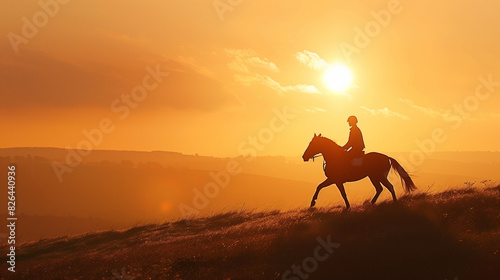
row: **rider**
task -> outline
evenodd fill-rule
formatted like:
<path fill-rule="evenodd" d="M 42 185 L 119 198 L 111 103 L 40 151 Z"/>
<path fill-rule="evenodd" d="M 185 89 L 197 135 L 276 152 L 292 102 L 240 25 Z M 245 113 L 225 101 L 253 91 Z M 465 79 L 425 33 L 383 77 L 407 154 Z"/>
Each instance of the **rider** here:
<path fill-rule="evenodd" d="M 350 129 L 349 138 L 348 142 L 341 148 L 344 148 L 349 154 L 350 155 L 355 157 L 358 156 L 362 156 L 364 155 L 364 151 L 363 151 L 365 147 L 361 130 L 359 128 L 357 125 L 358 120 L 355 116 L 351 116 L 349 117 L 348 117 L 347 121 L 351 127 Z"/>

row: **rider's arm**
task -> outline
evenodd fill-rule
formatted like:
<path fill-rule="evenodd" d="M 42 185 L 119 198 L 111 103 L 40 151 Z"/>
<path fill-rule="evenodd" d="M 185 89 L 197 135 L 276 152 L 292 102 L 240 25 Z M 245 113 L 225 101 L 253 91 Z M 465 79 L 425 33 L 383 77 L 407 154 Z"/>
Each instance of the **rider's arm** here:
<path fill-rule="evenodd" d="M 353 134 L 352 129 L 349 134 L 349 138 L 347 143 L 341 148 L 343 148 L 347 150 L 347 149 L 351 148 L 352 144 L 352 132 Z"/>

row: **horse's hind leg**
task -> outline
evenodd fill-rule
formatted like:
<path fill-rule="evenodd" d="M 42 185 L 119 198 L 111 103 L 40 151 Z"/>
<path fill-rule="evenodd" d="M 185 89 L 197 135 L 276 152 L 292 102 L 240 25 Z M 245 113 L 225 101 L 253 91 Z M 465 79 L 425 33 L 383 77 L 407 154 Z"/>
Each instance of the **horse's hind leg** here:
<path fill-rule="evenodd" d="M 391 193 L 393 200 L 393 201 L 397 201 L 397 200 L 393 185 L 391 184 L 387 178 L 384 178 L 381 182 Z"/>
<path fill-rule="evenodd" d="M 315 206 L 316 202 L 315 201 L 317 198 L 321 189 L 328 186 L 332 184 L 333 182 L 329 181 L 331 180 L 327 178 L 326 180 L 319 184 L 314 195 L 313 196 L 310 206 L 311 207 Z"/>
<path fill-rule="evenodd" d="M 374 186 L 376 190 L 376 194 L 375 195 L 371 201 L 371 204 L 375 204 L 379 196 L 383 190 L 380 180 L 369 177 L 370 180 Z"/>

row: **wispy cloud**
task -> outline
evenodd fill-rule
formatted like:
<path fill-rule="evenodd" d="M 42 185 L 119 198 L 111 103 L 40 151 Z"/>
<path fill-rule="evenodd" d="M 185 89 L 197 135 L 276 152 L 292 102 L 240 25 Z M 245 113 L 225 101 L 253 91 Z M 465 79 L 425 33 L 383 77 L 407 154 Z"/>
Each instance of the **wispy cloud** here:
<path fill-rule="evenodd" d="M 229 69 L 230 69 L 237 72 L 249 73 L 250 72 L 244 60 L 240 57 L 235 57 L 234 59 L 227 64 Z"/>
<path fill-rule="evenodd" d="M 320 70 L 325 68 L 329 66 L 330 65 L 317 54 L 313 52 L 306 50 L 302 50 L 304 51 L 298 52 L 296 54 L 296 58 L 301 62 L 308 66 L 308 67 L 312 68 L 316 70 Z"/>
<path fill-rule="evenodd" d="M 393 117 L 397 117 L 405 120 L 409 120 L 409 117 L 405 115 L 395 112 L 390 110 L 386 107 L 379 109 L 371 109 L 367 107 L 363 106 L 361 106 L 359 107 L 365 110 L 375 116 Z"/>
<path fill-rule="evenodd" d="M 254 75 L 244 75 L 236 74 L 235 77 L 236 81 L 248 86 L 256 82 L 264 85 L 276 91 L 278 94 L 283 95 L 288 92 L 299 92 L 309 94 L 322 94 L 314 85 L 309 85 L 303 84 L 283 86 L 278 82 L 274 80 L 270 77 L 266 75 L 262 75 L 258 74 Z"/>
<path fill-rule="evenodd" d="M 246 86 L 256 83 L 269 87 L 281 95 L 290 92 L 298 92 L 308 94 L 322 94 L 316 86 L 307 84 L 287 85 L 283 85 L 269 76 L 264 74 L 255 73 L 252 68 L 264 69 L 276 73 L 280 71 L 276 64 L 266 58 L 259 57 L 255 51 L 251 49 L 226 49 L 224 53 L 233 59 L 228 63 L 228 67 L 233 71 L 237 72 L 234 76 L 236 81 Z"/>
<path fill-rule="evenodd" d="M 412 100 L 400 98 L 399 100 L 404 103 L 407 104 L 413 109 L 431 117 L 435 118 L 437 117 L 441 118 L 445 118 L 449 115 L 448 114 L 429 108 L 415 104 Z"/>
<path fill-rule="evenodd" d="M 255 50 L 249 49 L 224 49 L 225 53 L 229 56 L 236 57 L 246 57 L 257 56 L 257 54 Z"/>
<path fill-rule="evenodd" d="M 313 106 L 314 107 L 310 107 L 304 108 L 305 111 L 311 113 L 316 113 L 321 112 L 319 113 L 327 112 L 327 110 L 325 110 L 325 109 Z"/>
<path fill-rule="evenodd" d="M 254 67 L 263 68 L 267 70 L 275 72 L 279 72 L 279 70 L 275 63 L 274 63 L 270 61 L 266 58 L 254 57 L 250 57 L 245 60 L 248 64 Z"/>
<path fill-rule="evenodd" d="M 259 68 L 267 70 L 273 72 L 279 72 L 279 69 L 275 63 L 266 58 L 259 57 L 255 51 L 250 49 L 244 49 L 240 50 L 234 49 L 226 49 L 224 53 L 233 59 L 228 63 L 228 67 L 232 70 L 239 72 L 248 73 L 250 72 L 249 67 Z"/>
<path fill-rule="evenodd" d="M 215 78 L 216 74 L 212 71 L 205 67 L 197 63 L 197 61 L 192 57 L 190 57 L 178 56 L 176 60 L 177 61 L 182 64 L 188 65 L 195 71 L 199 73 L 208 77 Z"/>

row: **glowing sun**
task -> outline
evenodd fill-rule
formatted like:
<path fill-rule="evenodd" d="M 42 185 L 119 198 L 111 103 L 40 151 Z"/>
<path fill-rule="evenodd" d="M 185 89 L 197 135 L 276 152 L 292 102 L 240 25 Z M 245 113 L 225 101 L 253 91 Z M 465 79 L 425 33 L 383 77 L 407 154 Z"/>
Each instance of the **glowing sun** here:
<path fill-rule="evenodd" d="M 352 82 L 352 76 L 351 72 L 347 67 L 343 65 L 338 64 L 332 66 L 327 69 L 324 75 L 324 81 L 327 87 L 332 90 L 336 92 L 340 92 L 344 91 L 349 88 Z"/>

